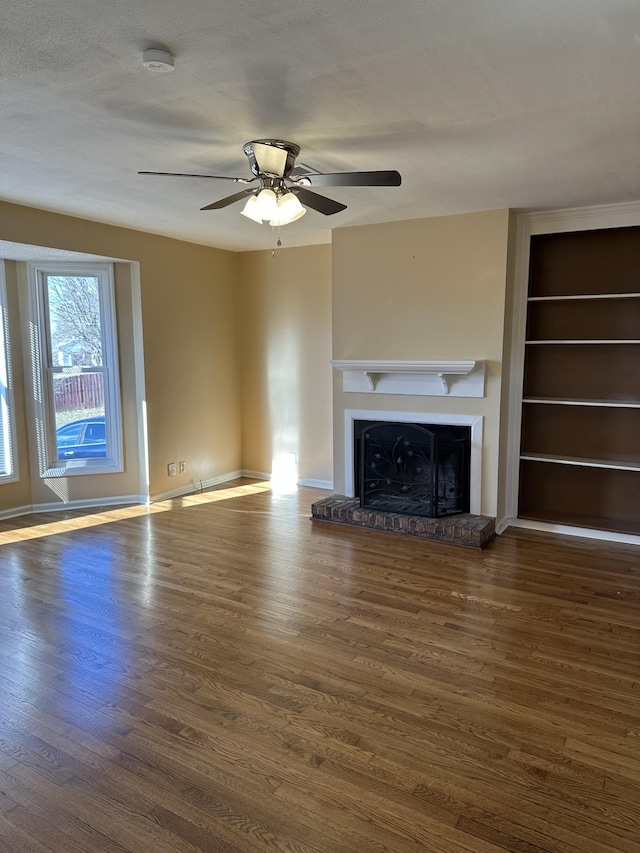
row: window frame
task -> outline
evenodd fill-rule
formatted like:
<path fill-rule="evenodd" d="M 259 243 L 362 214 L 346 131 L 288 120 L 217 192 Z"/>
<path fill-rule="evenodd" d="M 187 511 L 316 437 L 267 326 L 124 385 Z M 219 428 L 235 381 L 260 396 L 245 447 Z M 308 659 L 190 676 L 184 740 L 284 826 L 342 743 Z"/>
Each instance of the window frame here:
<path fill-rule="evenodd" d="M 8 300 L 6 284 L 4 260 L 0 260 L 0 484 L 18 481 L 16 442 L 15 412 L 11 358 Z"/>
<path fill-rule="evenodd" d="M 114 276 L 112 264 L 80 263 L 29 263 L 30 314 L 33 326 L 31 347 L 32 358 L 36 439 L 39 473 L 41 478 L 123 472 L 122 423 Z M 102 458 L 74 458 L 58 460 L 53 384 L 53 378 L 69 367 L 54 364 L 49 323 L 49 317 L 47 276 L 92 277 L 98 279 L 102 341 L 102 365 L 74 368 L 80 373 L 102 373 L 103 379 L 107 455 Z"/>

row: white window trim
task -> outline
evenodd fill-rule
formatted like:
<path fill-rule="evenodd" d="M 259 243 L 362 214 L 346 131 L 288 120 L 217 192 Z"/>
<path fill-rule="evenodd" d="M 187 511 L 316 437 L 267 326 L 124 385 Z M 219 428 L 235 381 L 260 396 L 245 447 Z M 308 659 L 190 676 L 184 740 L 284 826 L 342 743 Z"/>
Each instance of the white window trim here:
<path fill-rule="evenodd" d="M 9 326 L 8 307 L 4 261 L 0 259 L 0 385 L 4 386 L 5 391 L 4 396 L 0 395 L 0 413 L 4 426 L 2 439 L 4 446 L 5 469 L 0 471 L 0 484 L 18 481 L 17 456 L 15 442 L 16 433 L 12 370 L 11 369 L 11 353 L 9 341 Z"/>
<path fill-rule="evenodd" d="M 29 263 L 28 267 L 29 287 L 29 312 L 31 320 L 31 357 L 36 445 L 39 477 L 44 478 L 123 472 L 122 423 L 113 268 L 112 264 L 78 263 Z M 44 283 L 46 275 L 97 276 L 100 282 L 100 299 L 103 334 L 103 359 L 105 370 L 105 420 L 108 456 L 102 459 L 83 459 L 57 460 L 57 449 L 55 437 L 55 417 L 51 397 L 51 384 L 49 380 L 55 366 L 49 365 L 48 328 L 48 317 L 44 292 Z"/>

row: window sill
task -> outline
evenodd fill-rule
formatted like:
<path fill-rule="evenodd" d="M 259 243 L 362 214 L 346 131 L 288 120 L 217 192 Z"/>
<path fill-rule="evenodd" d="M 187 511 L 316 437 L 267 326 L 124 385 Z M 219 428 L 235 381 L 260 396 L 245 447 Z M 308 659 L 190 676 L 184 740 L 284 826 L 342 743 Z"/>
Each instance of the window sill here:
<path fill-rule="evenodd" d="M 72 476 L 109 474 L 116 473 L 123 473 L 124 469 L 122 464 L 117 460 L 110 458 L 98 460 L 92 459 L 76 459 L 67 461 L 50 467 L 40 472 L 40 477 L 43 479 L 60 478 Z"/>

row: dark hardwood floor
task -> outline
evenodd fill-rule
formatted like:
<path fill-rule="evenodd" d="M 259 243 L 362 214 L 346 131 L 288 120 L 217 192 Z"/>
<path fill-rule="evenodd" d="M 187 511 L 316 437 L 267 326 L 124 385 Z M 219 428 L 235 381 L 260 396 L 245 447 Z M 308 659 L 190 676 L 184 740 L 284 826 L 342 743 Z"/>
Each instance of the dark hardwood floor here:
<path fill-rule="evenodd" d="M 0 852 L 5 853 L 159 853 L 166 851 L 333 853 L 615 853 L 640 852 L 640 548 L 510 530 L 482 552 L 381 533 L 309 522 L 310 504 L 327 493 L 301 487 L 297 495 L 274 496 L 265 484 L 242 481 L 197 496 L 142 508 L 31 517 L 0 523 Z"/>

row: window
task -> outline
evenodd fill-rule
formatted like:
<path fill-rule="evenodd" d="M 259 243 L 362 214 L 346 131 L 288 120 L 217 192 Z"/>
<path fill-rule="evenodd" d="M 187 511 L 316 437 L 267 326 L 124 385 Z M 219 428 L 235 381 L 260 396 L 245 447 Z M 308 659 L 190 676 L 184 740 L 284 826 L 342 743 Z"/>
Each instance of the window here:
<path fill-rule="evenodd" d="M 13 417 L 13 405 L 11 389 L 10 353 L 8 339 L 8 310 L 6 290 L 4 275 L 4 263 L 0 260 L 0 482 L 15 479 L 16 475 L 14 460 L 13 438 L 15 434 L 15 429 Z"/>
<path fill-rule="evenodd" d="M 121 428 L 113 276 L 111 266 L 52 265 L 32 267 L 32 311 L 37 320 L 36 346 L 34 352 L 34 391 L 40 472 L 42 476 L 85 473 L 90 474 L 122 470 Z"/>

